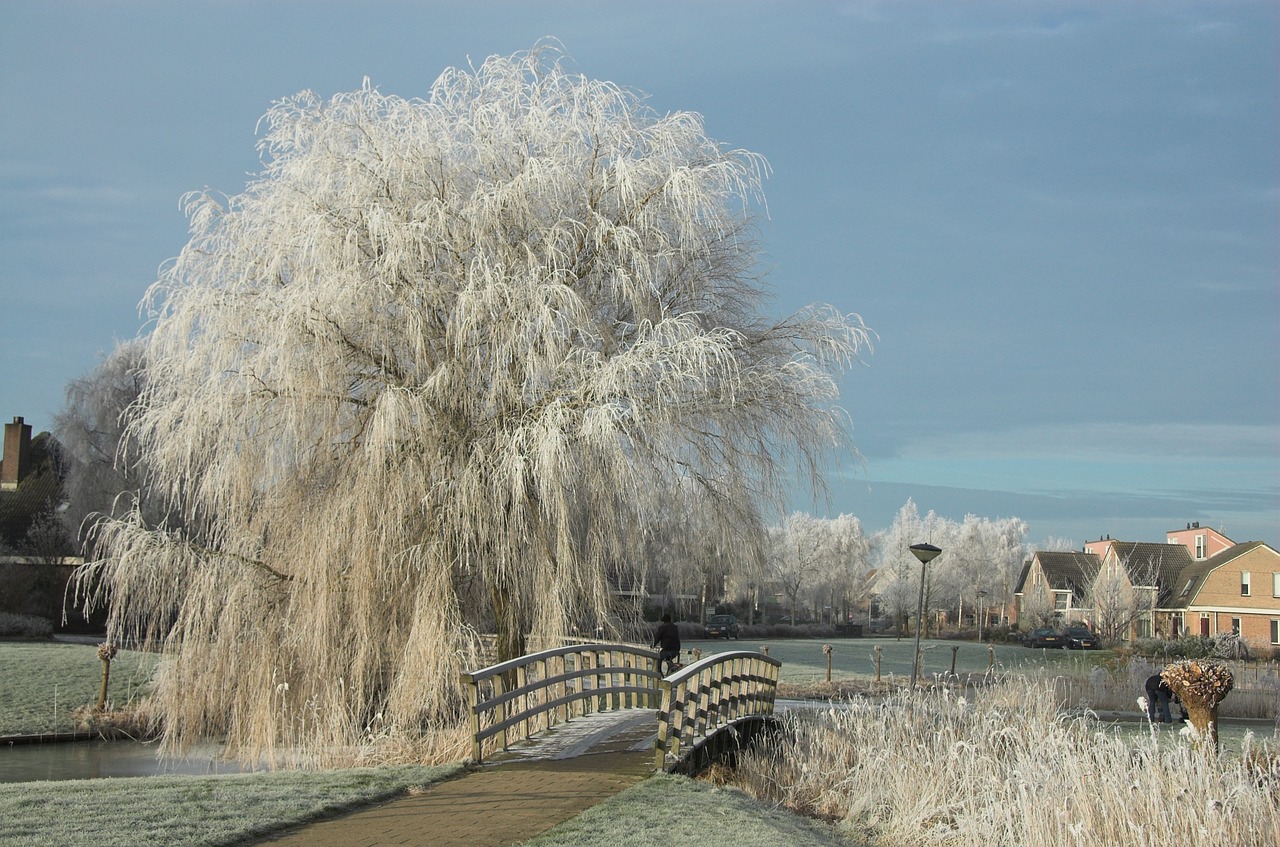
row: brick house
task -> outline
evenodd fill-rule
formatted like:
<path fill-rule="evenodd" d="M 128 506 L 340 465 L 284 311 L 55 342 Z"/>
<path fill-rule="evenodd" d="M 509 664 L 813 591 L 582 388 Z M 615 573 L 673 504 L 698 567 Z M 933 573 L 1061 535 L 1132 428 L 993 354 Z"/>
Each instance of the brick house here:
<path fill-rule="evenodd" d="M 1059 625 L 1076 620 L 1086 621 L 1108 640 L 1176 636 L 1186 632 L 1208 636 L 1236 632 L 1253 647 L 1280 646 L 1280 554 L 1264 542 L 1237 544 L 1215 530 L 1188 523 L 1186 529 L 1167 532 L 1168 543 L 1126 542 L 1105 538 L 1089 543 L 1079 552 L 1039 552 L 1025 565 L 1015 593 L 1016 619 L 1024 629 L 1044 619 Z"/>
<path fill-rule="evenodd" d="M 1096 554 L 1081 552 L 1038 551 L 1023 567 L 1014 595 L 1015 609 L 1014 620 L 1024 628 L 1089 618 L 1088 610 L 1084 608 L 1083 603 L 1100 568 L 1100 559 Z"/>
<path fill-rule="evenodd" d="M 1209 636 L 1235 631 L 1253 647 L 1265 645 L 1280 646 L 1280 553 L 1262 541 L 1232 545 L 1211 557 L 1194 563 L 1179 575 L 1180 584 L 1175 587 L 1176 594 L 1170 605 L 1170 616 L 1176 631 Z"/>

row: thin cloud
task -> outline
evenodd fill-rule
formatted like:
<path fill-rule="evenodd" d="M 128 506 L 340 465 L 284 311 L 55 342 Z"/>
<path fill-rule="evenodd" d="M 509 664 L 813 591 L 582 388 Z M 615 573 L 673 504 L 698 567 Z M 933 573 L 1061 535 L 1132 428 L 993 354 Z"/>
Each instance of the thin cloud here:
<path fill-rule="evenodd" d="M 988 459 L 1047 459 L 1088 462 L 1178 457 L 1183 460 L 1276 456 L 1280 439 L 1274 427 L 1262 425 L 1223 424 L 1159 424 L 1086 423 L 1082 424 L 1031 426 L 992 431 L 959 433 L 928 436 L 900 446 L 896 454 L 901 458 L 913 460 Z"/>

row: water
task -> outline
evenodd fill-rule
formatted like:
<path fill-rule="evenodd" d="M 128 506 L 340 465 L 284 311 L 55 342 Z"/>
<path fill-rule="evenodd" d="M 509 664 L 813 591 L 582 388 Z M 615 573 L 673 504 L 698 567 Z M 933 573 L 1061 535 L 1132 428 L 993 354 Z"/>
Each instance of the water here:
<path fill-rule="evenodd" d="M 6 745 L 0 749 L 0 782 L 20 782 L 44 780 L 71 780 L 110 777 L 129 777 L 159 775 L 204 775 L 238 773 L 248 770 L 236 763 L 220 760 L 221 746 L 211 744 L 197 747 L 181 758 L 158 757 L 156 744 L 131 741 L 96 741 Z"/>

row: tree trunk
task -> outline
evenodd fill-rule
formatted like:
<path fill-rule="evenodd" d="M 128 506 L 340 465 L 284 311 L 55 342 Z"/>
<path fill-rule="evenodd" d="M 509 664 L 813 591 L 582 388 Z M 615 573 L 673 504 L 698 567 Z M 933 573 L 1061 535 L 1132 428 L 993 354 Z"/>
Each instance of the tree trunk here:
<path fill-rule="evenodd" d="M 108 694 L 110 668 L 111 660 L 108 658 L 101 659 L 103 665 L 101 685 L 96 710 L 100 712 L 104 710 Z"/>
<path fill-rule="evenodd" d="M 1212 749 L 1216 749 L 1218 745 L 1218 705 L 1194 698 L 1190 700 L 1183 699 L 1183 705 L 1186 711 L 1189 722 L 1197 730 L 1197 743 L 1207 743 Z"/>
<path fill-rule="evenodd" d="M 497 663 L 522 656 L 527 652 L 526 629 L 523 611 L 518 594 L 507 587 L 495 584 L 491 591 L 497 637 L 496 641 Z"/>

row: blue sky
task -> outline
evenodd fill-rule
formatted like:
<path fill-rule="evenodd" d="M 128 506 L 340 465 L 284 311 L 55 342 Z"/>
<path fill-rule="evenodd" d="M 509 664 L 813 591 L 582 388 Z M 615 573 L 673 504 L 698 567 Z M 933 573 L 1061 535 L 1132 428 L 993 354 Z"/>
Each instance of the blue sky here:
<path fill-rule="evenodd" d="M 456 2 L 0 2 L 0 335 L 3 345 L 0 420 L 22 415 L 39 430 L 50 427 L 67 382 L 91 370 L 114 342 L 139 332 L 138 302 L 157 270 L 187 239 L 178 197 L 204 187 L 237 194 L 258 166 L 255 125 L 272 101 L 309 88 L 324 96 L 357 88 L 366 76 L 384 92 L 419 97 L 444 67 L 527 49 L 544 36 L 558 37 L 583 73 L 647 92 L 656 111 L 700 111 L 713 137 L 765 155 L 771 164 L 762 257 L 781 315 L 818 300 L 861 315 L 880 336 L 874 353 L 843 382 L 861 456 L 833 466 L 830 504 L 795 503 L 808 511 L 857 514 L 869 530 L 884 527 L 907 498 L 948 517 L 1018 515 L 1030 523 L 1030 538 L 1162 540 L 1164 532 L 1196 520 L 1236 539 L 1280 542 L 1280 65 L 1280 6 L 1272 2 Z"/>

